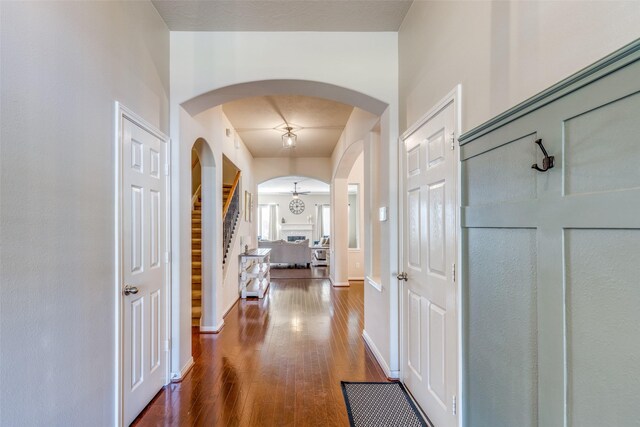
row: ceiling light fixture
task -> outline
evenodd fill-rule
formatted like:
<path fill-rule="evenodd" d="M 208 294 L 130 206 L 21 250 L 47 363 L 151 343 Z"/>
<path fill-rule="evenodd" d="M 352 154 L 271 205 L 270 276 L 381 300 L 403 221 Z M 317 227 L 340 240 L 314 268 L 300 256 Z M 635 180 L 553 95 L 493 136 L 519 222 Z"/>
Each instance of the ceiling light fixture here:
<path fill-rule="evenodd" d="M 309 191 L 303 192 L 298 192 L 297 189 L 297 182 L 294 182 L 294 190 L 292 193 L 292 198 L 294 199 L 298 199 L 300 195 L 304 195 L 309 194 Z"/>
<path fill-rule="evenodd" d="M 288 149 L 295 148 L 297 140 L 297 136 L 296 134 L 292 132 L 293 128 L 288 126 L 284 128 L 288 131 L 286 133 L 282 135 L 282 139 L 283 147 Z"/>

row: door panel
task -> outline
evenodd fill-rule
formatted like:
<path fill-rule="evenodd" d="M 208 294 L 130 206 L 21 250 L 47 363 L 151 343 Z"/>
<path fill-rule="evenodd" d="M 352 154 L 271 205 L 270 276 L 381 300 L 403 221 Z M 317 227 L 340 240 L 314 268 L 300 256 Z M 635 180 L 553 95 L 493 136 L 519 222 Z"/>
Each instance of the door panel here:
<path fill-rule="evenodd" d="M 427 213 L 429 219 L 428 226 L 428 249 L 429 273 L 445 277 L 445 253 L 446 249 L 445 222 L 445 183 L 443 181 L 428 186 L 428 199 L 429 203 Z"/>
<path fill-rule="evenodd" d="M 161 167 L 164 163 L 164 142 L 127 119 L 123 119 L 122 138 L 123 168 L 122 173 L 123 203 L 123 279 L 122 290 L 127 285 L 137 288 L 138 292 L 123 296 L 123 410 L 125 423 L 130 424 L 164 384 L 164 363 L 162 351 L 164 313 L 163 306 L 164 266 L 162 260 L 165 244 L 162 231 L 165 227 L 165 214 L 163 209 L 165 192 Z"/>
<path fill-rule="evenodd" d="M 421 369 L 421 350 L 422 344 L 421 321 L 421 306 L 422 300 L 419 295 L 409 291 L 408 322 L 408 366 L 419 379 L 422 380 Z"/>
<path fill-rule="evenodd" d="M 429 345 L 428 361 L 429 365 L 428 376 L 428 387 L 431 392 L 444 408 L 446 408 L 446 366 L 446 315 L 446 311 L 434 304 L 429 304 L 429 335 L 428 339 Z"/>
<path fill-rule="evenodd" d="M 134 390 L 143 382 L 143 329 L 143 298 L 135 298 L 130 302 L 131 322 L 130 328 L 131 334 L 130 344 L 131 348 L 131 354 L 130 358 L 131 362 L 131 374 L 130 389 Z"/>
<path fill-rule="evenodd" d="M 408 206 L 409 236 L 408 234 L 409 246 L 408 259 L 410 270 L 419 271 L 421 270 L 421 217 L 421 203 L 420 190 L 418 189 L 409 191 L 408 196 Z"/>
<path fill-rule="evenodd" d="M 453 412 L 452 402 L 457 393 L 457 350 L 456 291 L 452 273 L 456 255 L 456 158 L 450 144 L 450 138 L 454 130 L 454 106 L 452 101 L 404 140 L 405 154 L 404 159 L 406 173 L 404 187 L 405 227 L 403 231 L 404 247 L 404 269 L 408 277 L 403 294 L 403 324 L 406 332 L 403 336 L 404 343 L 403 380 L 417 402 L 433 422 L 440 427 L 455 426 L 458 418 Z"/>

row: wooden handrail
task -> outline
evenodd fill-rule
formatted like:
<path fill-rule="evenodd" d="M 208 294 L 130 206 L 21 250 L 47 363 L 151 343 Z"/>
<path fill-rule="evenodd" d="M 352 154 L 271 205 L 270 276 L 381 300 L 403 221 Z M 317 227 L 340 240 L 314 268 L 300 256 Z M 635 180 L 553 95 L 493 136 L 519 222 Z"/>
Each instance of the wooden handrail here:
<path fill-rule="evenodd" d="M 202 187 L 200 184 L 192 197 L 191 205 L 192 209 L 193 209 L 197 200 L 201 193 L 201 189 Z"/>
<path fill-rule="evenodd" d="M 241 173 L 241 171 L 237 171 L 234 181 L 234 182 L 229 193 L 229 195 L 225 204 L 223 208 L 223 218 L 225 218 L 227 213 L 233 196 L 235 192 L 238 185 Z"/>

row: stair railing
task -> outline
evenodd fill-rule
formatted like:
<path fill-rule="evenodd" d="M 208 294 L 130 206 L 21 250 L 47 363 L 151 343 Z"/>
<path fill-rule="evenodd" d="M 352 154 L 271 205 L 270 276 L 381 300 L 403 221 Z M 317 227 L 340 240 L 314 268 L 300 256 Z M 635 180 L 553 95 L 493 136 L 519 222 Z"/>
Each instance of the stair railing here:
<path fill-rule="evenodd" d="M 223 252 L 225 256 L 231 240 L 233 236 L 234 228 L 240 209 L 240 200 L 238 188 L 241 172 L 238 171 L 226 202 L 223 209 Z"/>
<path fill-rule="evenodd" d="M 202 187 L 200 184 L 192 197 L 191 205 L 191 209 L 193 210 L 195 206 L 195 204 L 198 200 L 201 194 L 201 191 Z"/>

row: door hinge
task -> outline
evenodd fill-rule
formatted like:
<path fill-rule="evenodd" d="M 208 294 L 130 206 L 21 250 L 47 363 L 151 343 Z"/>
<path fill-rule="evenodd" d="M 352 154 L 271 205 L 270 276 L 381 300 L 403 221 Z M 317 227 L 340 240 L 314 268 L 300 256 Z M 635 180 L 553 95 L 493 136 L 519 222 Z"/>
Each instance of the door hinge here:
<path fill-rule="evenodd" d="M 453 150 L 455 149 L 455 132 L 451 132 L 450 139 L 450 144 L 451 142 L 450 149 Z"/>
<path fill-rule="evenodd" d="M 456 264 L 454 263 L 453 262 L 451 271 L 452 275 L 452 281 L 455 282 L 456 282 Z"/>
<path fill-rule="evenodd" d="M 171 259 L 171 254 L 168 250 L 166 253 L 165 251 L 165 263 L 170 263 Z"/>
<path fill-rule="evenodd" d="M 457 411 L 457 396 L 454 395 L 452 399 L 452 414 L 455 415 L 456 415 Z"/>

